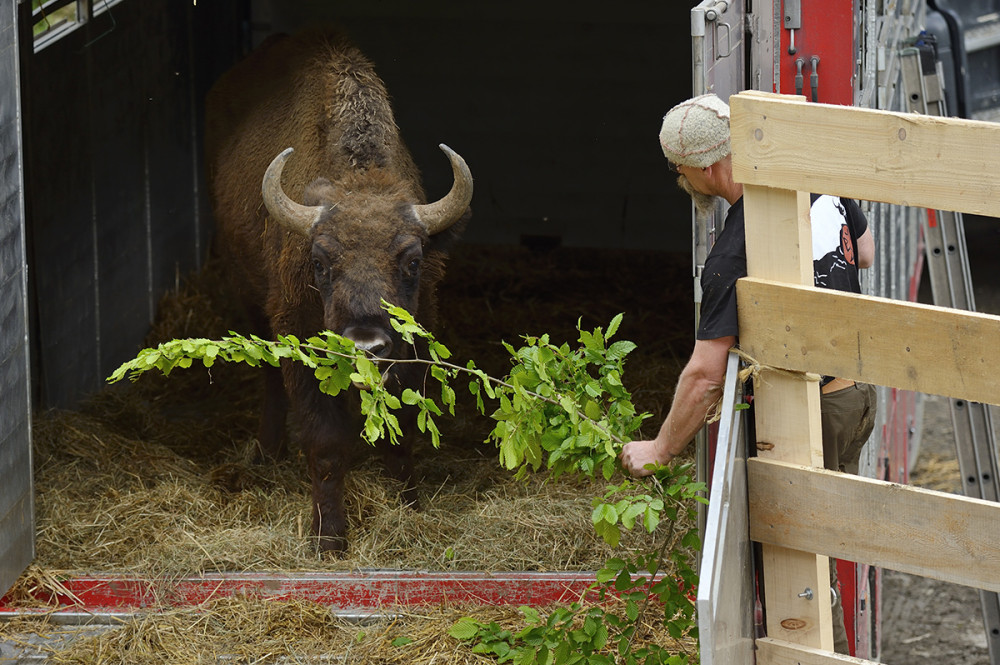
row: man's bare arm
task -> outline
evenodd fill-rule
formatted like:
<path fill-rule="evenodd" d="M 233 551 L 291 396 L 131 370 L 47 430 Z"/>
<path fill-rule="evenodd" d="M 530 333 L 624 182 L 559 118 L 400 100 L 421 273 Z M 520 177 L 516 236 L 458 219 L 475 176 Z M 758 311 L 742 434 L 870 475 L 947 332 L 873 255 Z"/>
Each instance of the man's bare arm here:
<path fill-rule="evenodd" d="M 651 471 L 643 467 L 649 464 L 665 464 L 675 457 L 680 455 L 704 424 L 708 411 L 722 393 L 729 349 L 735 344 L 736 337 L 731 336 L 716 339 L 696 341 L 692 355 L 680 376 L 670 410 L 655 439 L 631 442 L 625 445 L 620 457 L 624 468 L 635 477 L 650 475 Z"/>

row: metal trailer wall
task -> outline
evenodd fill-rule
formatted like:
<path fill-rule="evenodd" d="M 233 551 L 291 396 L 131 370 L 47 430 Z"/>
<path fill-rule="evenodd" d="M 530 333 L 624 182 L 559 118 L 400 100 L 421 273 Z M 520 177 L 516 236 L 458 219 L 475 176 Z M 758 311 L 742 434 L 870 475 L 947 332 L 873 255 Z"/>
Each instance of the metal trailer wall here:
<path fill-rule="evenodd" d="M 684 220 L 663 217 L 666 210 L 688 211 L 688 200 L 670 181 L 656 138 L 662 113 L 689 94 L 686 12 L 667 3 L 645 3 L 609 12 L 606 3 L 462 3 L 444 0 L 415 4 L 406 0 L 278 3 L 265 0 L 232 0 L 200 3 L 124 0 L 99 13 L 92 21 L 33 54 L 22 45 L 25 133 L 25 170 L 36 399 L 45 406 L 70 406 L 102 385 L 104 377 L 139 348 L 163 292 L 205 258 L 212 233 L 201 171 L 200 126 L 203 92 L 244 51 L 251 37 L 326 20 L 341 23 L 375 62 L 395 102 L 398 122 L 424 173 L 429 197 L 446 193 L 452 175 L 436 147 L 443 140 L 467 157 L 476 178 L 475 220 L 465 236 L 468 242 L 556 244 L 683 251 L 689 245 Z M 30 44 L 30 3 L 21 0 L 19 21 L 22 40 Z"/>
<path fill-rule="evenodd" d="M 32 304 L 33 373 L 38 401 L 47 406 L 69 406 L 101 387 L 112 370 L 135 353 L 147 332 L 160 297 L 185 273 L 199 266 L 206 254 L 211 230 L 204 194 L 200 140 L 203 94 L 214 78 L 239 56 L 238 32 L 221 28 L 241 21 L 240 0 L 197 3 L 162 0 L 129 0 L 106 7 L 88 23 L 32 53 L 30 2 L 19 3 L 25 147 L 25 190 Z"/>
<path fill-rule="evenodd" d="M 2 3 L 0 7 L 0 536 L 0 590 L 6 590 L 34 556 L 32 485 L 30 443 L 30 410 L 24 222 L 22 189 L 21 136 L 19 117 L 18 59 L 19 55 L 15 3 Z"/>

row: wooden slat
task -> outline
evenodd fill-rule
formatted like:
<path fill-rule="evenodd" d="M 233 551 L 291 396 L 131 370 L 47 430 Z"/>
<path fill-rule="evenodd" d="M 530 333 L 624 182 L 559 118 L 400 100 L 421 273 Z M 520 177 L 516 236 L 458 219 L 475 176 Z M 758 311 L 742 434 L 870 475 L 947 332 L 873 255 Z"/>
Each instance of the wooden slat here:
<path fill-rule="evenodd" d="M 801 102 L 791 98 L 779 99 L 740 94 L 730 97 L 734 179 L 747 184 L 849 196 L 858 199 L 1000 217 L 1000 124 L 953 118 L 946 118 Z"/>
<path fill-rule="evenodd" d="M 1000 349 L 1000 317 L 977 313 L 834 291 L 809 288 L 746 278 L 737 284 L 741 349 L 763 365 L 837 376 L 869 383 L 987 403 L 1000 404 L 1000 383 L 996 374 L 997 354 Z"/>
<path fill-rule="evenodd" d="M 744 187 L 744 211 L 746 235 L 748 274 L 759 278 L 805 285 L 813 285 L 813 270 L 811 252 L 810 198 L 808 193 L 748 185 Z"/>
<path fill-rule="evenodd" d="M 829 665 L 848 664 L 863 665 L 870 664 L 874 665 L 875 661 L 871 661 L 798 645 L 769 637 L 758 639 L 755 643 L 757 648 L 756 657 L 756 665 Z"/>
<path fill-rule="evenodd" d="M 764 371 L 755 383 L 754 407 L 757 428 L 756 435 L 759 456 L 765 458 L 817 467 L 823 467 L 822 427 L 820 417 L 820 393 L 817 381 L 807 381 L 804 375 L 782 375 Z"/>
<path fill-rule="evenodd" d="M 796 550 L 764 542 L 761 549 L 764 578 L 764 593 L 767 634 L 794 643 L 832 650 L 834 645 L 833 641 L 829 567 L 829 557 L 809 551 Z M 798 594 L 806 593 L 806 588 L 813 591 L 813 599 Z"/>
<path fill-rule="evenodd" d="M 755 541 L 831 556 L 990 591 L 1000 591 L 1000 504 L 814 468 L 757 458 L 747 462 L 750 509 L 750 536 Z"/>
<path fill-rule="evenodd" d="M 803 284 L 812 284 L 812 260 L 808 197 L 797 192 L 751 186 L 744 189 L 748 273 Z M 825 589 L 830 586 L 827 557 L 765 545 L 762 550 L 768 633 L 799 644 L 832 649 L 833 640 L 830 604 L 811 602 L 797 596 L 805 589 Z M 763 381 L 755 381 L 755 413 L 757 440 L 776 443 L 773 450 L 760 453 L 776 455 L 789 462 L 823 466 L 818 384 L 802 381 L 799 376 L 770 375 Z"/>

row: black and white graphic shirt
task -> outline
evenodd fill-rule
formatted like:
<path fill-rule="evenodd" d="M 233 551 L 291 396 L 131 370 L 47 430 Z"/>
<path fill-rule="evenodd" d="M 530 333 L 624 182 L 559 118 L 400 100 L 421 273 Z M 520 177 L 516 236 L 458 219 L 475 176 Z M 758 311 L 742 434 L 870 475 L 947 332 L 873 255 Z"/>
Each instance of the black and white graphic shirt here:
<path fill-rule="evenodd" d="M 833 196 L 814 196 L 810 211 L 812 230 L 814 284 L 818 287 L 861 293 L 856 262 L 857 240 L 868 226 L 855 201 Z"/>
<path fill-rule="evenodd" d="M 857 263 L 857 239 L 867 231 L 867 223 L 857 203 L 849 199 L 826 195 L 812 195 L 810 213 L 812 227 L 814 280 L 815 286 L 860 293 L 860 286 Z M 697 339 L 705 340 L 738 335 L 736 291 L 735 285 L 737 280 L 747 275 L 743 199 L 739 198 L 731 207 L 727 215 L 725 226 L 709 254 L 701 277 L 702 299 Z"/>

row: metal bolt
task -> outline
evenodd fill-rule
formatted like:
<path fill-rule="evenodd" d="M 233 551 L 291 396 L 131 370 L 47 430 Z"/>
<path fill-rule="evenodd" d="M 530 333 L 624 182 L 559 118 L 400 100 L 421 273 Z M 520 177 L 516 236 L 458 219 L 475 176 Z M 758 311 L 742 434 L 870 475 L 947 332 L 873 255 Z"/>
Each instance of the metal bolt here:
<path fill-rule="evenodd" d="M 807 587 L 804 591 L 798 594 L 798 597 L 803 598 L 807 600 L 812 600 L 814 595 L 812 589 Z"/>

